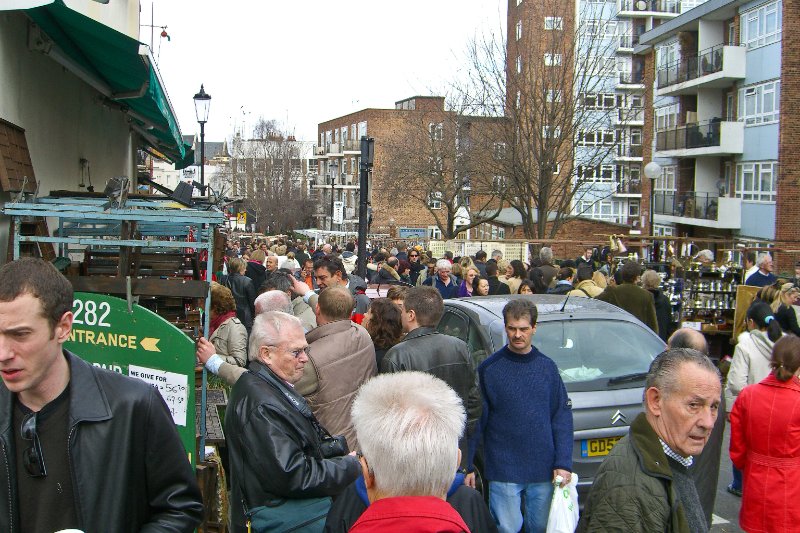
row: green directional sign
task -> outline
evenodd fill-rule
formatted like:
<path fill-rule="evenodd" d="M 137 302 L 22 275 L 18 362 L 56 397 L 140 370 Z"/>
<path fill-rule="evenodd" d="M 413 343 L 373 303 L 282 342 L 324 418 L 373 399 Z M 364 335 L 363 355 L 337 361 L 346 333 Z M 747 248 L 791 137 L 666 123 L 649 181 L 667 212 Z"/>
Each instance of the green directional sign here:
<path fill-rule="evenodd" d="M 130 313 L 127 300 L 99 294 L 75 292 L 73 306 L 74 318 L 72 331 L 65 347 L 88 362 L 100 367 L 145 381 L 158 389 L 170 410 L 178 431 L 193 467 L 196 460 L 194 456 L 195 445 L 195 343 L 175 326 L 146 308 L 134 304 Z"/>

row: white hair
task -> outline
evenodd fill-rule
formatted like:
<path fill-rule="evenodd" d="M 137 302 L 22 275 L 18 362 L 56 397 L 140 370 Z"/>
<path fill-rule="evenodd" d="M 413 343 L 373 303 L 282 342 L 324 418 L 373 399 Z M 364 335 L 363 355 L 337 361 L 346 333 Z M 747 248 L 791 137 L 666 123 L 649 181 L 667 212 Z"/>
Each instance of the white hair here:
<path fill-rule="evenodd" d="M 261 346 L 276 346 L 280 345 L 283 335 L 281 333 L 293 327 L 297 327 L 303 332 L 302 324 L 299 319 L 290 314 L 279 311 L 269 311 L 259 314 L 255 317 L 249 339 L 248 354 L 249 361 L 259 361 L 259 353 Z"/>
<path fill-rule="evenodd" d="M 713 252 L 709 249 L 704 249 L 699 252 L 696 257 L 698 259 L 702 257 L 704 257 L 709 261 L 714 261 L 714 256 Z"/>
<path fill-rule="evenodd" d="M 756 263 L 756 267 L 757 265 L 760 269 L 766 259 L 771 259 L 771 257 L 769 253 L 766 252 L 764 253 L 759 254 Z"/>
<path fill-rule="evenodd" d="M 440 271 L 438 270 L 443 269 L 451 270 L 452 268 L 452 264 L 449 260 L 445 259 L 439 259 L 436 263 L 436 271 Z"/>
<path fill-rule="evenodd" d="M 466 415 L 461 399 L 445 382 L 427 373 L 408 371 L 399 373 L 378 375 L 361 386 L 352 407 L 352 420 L 361 450 L 375 478 L 376 490 L 388 497 L 401 496 L 431 496 L 444 497 L 452 484 L 458 465 L 458 442 L 464 430 Z"/>
<path fill-rule="evenodd" d="M 292 314 L 293 310 L 291 302 L 288 296 L 285 292 L 276 290 L 269 290 L 259 295 L 256 299 L 254 305 L 256 315 L 270 311 L 280 311 L 288 314 Z"/>
<path fill-rule="evenodd" d="M 553 259 L 553 250 L 549 247 L 544 247 L 540 249 L 539 256 L 541 260 L 545 263 L 550 263 Z"/>

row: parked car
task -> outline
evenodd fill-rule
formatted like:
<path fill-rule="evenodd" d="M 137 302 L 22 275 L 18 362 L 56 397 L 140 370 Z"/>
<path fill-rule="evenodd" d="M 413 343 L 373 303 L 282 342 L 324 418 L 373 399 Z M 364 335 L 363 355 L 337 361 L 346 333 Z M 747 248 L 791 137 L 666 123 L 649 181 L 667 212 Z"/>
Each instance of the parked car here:
<path fill-rule="evenodd" d="M 610 304 L 592 299 L 552 295 L 512 296 L 505 295 L 445 300 L 445 313 L 437 327 L 438 331 L 464 340 L 468 345 L 476 366 L 507 343 L 502 314 L 502 309 L 511 298 L 529 298 L 535 302 L 539 314 L 533 345 L 557 364 L 572 404 L 574 425 L 573 470 L 579 477 L 578 492 L 583 501 L 601 462 L 616 442 L 628 432 L 629 425 L 642 410 L 643 386 L 651 361 L 665 349 L 665 344 L 656 334 L 632 315 Z"/>

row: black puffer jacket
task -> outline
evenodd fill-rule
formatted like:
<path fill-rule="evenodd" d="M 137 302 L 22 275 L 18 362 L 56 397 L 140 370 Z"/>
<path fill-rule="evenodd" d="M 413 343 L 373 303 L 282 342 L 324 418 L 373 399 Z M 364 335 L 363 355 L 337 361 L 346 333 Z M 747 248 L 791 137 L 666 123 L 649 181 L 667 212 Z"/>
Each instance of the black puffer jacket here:
<path fill-rule="evenodd" d="M 70 369 L 69 418 L 69 456 L 76 511 L 80 529 L 89 532 L 127 532 L 156 531 L 192 532 L 201 521 L 203 508 L 201 496 L 194 474 L 165 403 L 155 388 L 144 382 L 95 367 L 65 350 Z M 0 467 L 0 506 L 0 531 L 7 533 L 19 532 L 18 500 L 12 426 L 14 400 L 9 390 L 0 382 L 0 449 L 5 467 Z"/>
<path fill-rule="evenodd" d="M 253 284 L 254 289 L 257 293 L 258 291 L 266 280 L 268 275 L 265 266 L 258 262 L 254 261 L 248 261 L 246 267 L 245 276 L 251 279 Z"/>
<path fill-rule="evenodd" d="M 359 461 L 353 455 L 324 460 L 320 451 L 320 439 L 311 422 L 294 407 L 284 395 L 288 392 L 301 405 L 307 407 L 306 401 L 287 386 L 280 390 L 257 375 L 259 373 L 272 380 L 279 380 L 268 368 L 256 360 L 249 364 L 250 371 L 242 375 L 232 390 L 225 418 L 225 431 L 230 458 L 231 500 L 231 519 L 234 533 L 243 533 L 246 529 L 242 499 L 251 507 L 256 507 L 278 498 L 307 498 L 338 495 L 357 478 L 361 471 Z"/>
<path fill-rule="evenodd" d="M 475 368 L 466 343 L 460 339 L 450 335 L 440 334 L 432 327 L 420 327 L 409 332 L 403 340 L 391 348 L 384 357 L 379 368 L 380 373 L 391 373 L 411 370 L 425 372 L 440 378 L 453 388 L 460 397 L 467 413 L 467 428 L 460 444 L 462 452 L 462 465 L 466 466 L 468 460 L 467 443 L 472 434 L 481 415 L 482 406 Z"/>
<path fill-rule="evenodd" d="M 255 314 L 254 309 L 254 304 L 256 297 L 256 291 L 252 281 L 249 277 L 238 274 L 232 274 L 227 277 L 226 285 L 231 291 L 236 302 L 236 309 L 237 317 L 249 332 L 252 327 Z"/>

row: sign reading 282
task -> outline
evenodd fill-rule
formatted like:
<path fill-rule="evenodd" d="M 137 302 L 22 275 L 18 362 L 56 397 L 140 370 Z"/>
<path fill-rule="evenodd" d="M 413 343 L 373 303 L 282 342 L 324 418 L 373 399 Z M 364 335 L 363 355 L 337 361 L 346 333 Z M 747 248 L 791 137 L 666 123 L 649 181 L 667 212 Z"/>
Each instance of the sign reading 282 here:
<path fill-rule="evenodd" d="M 74 315 L 73 324 L 77 324 L 102 327 L 112 327 L 106 320 L 111 311 L 111 305 L 107 302 L 102 302 L 98 305 L 94 300 L 83 300 L 75 299 L 73 302 Z"/>

